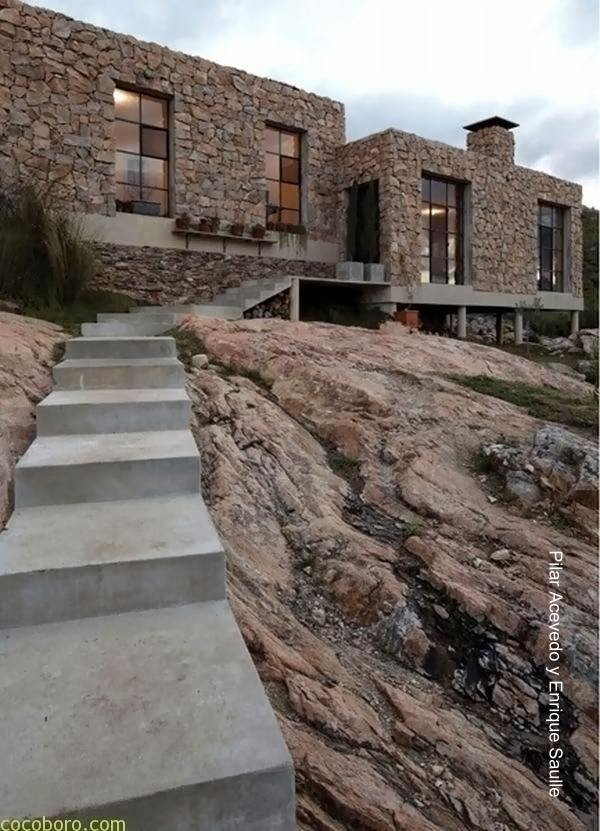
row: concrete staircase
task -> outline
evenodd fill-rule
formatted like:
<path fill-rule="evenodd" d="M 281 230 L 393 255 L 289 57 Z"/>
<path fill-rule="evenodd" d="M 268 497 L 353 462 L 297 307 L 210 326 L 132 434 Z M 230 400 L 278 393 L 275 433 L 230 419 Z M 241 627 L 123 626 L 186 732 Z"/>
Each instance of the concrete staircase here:
<path fill-rule="evenodd" d="M 293 766 L 269 704 L 225 598 L 225 555 L 200 494 L 200 458 L 189 427 L 190 404 L 184 388 L 185 378 L 171 338 L 141 336 L 135 320 L 110 337 L 83 337 L 67 342 L 65 360 L 53 370 L 57 388 L 38 406 L 38 436 L 15 468 L 15 510 L 0 543 L 0 817 L 116 818 L 126 821 L 128 831 L 289 831 L 295 827 Z"/>
<path fill-rule="evenodd" d="M 288 276 L 278 278 L 247 281 L 218 295 L 209 304 L 179 304 L 163 306 L 133 306 L 128 313 L 104 313 L 98 314 L 96 323 L 82 324 L 82 336 L 118 336 L 129 334 L 148 336 L 163 333 L 176 324 L 187 315 L 194 315 L 230 319 L 241 319 L 245 312 L 290 288 L 292 278 Z"/>

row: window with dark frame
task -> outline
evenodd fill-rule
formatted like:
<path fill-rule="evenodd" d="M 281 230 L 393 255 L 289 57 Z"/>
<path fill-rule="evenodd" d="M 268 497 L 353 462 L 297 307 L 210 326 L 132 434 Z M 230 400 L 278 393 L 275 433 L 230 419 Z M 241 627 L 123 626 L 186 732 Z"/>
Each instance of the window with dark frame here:
<path fill-rule="evenodd" d="M 296 131 L 267 126 L 265 153 L 267 187 L 266 204 L 266 223 L 281 223 L 299 225 L 301 221 L 301 134 Z"/>
<path fill-rule="evenodd" d="M 538 223 L 539 255 L 537 279 L 538 285 L 538 290 L 563 292 L 564 238 L 564 208 L 559 206 L 540 202 L 538 209 Z"/>
<path fill-rule="evenodd" d="M 421 282 L 430 283 L 462 284 L 464 280 L 463 265 L 463 184 L 456 182 L 423 175 L 422 180 L 421 223 Z"/>
<path fill-rule="evenodd" d="M 114 91 L 115 117 L 116 179 L 117 211 L 131 211 L 131 202 L 138 201 L 159 204 L 159 216 L 169 215 L 169 156 L 168 101 L 163 98 L 118 88 Z"/>

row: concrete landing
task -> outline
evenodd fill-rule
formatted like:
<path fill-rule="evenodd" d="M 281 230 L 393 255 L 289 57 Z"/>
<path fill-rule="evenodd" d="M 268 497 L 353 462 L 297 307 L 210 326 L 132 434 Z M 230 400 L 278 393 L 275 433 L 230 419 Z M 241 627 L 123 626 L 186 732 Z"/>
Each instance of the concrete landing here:
<path fill-rule="evenodd" d="M 204 503 L 197 494 L 146 499 L 27 508 L 15 512 L 0 537 L 0 628 L 29 625 L 225 598 L 225 570 L 223 549 Z"/>
<path fill-rule="evenodd" d="M 43 436 L 37 438 L 15 468 L 15 507 L 21 508 L 44 505 L 140 498 L 179 493 L 198 493 L 200 472 L 199 453 L 190 430 L 87 435 Z"/>
<path fill-rule="evenodd" d="M 126 821 L 128 831 L 288 831 L 294 828 L 293 770 L 290 757 L 232 615 L 225 600 L 170 608 L 0 631 L 0 737 L 0 803 L 4 817 L 42 816 L 115 817 Z"/>

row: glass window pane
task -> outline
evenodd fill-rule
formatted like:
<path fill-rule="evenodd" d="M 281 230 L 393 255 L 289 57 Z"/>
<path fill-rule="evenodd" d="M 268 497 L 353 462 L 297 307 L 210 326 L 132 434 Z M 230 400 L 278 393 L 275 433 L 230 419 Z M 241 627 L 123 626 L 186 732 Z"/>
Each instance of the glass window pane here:
<path fill-rule="evenodd" d="M 546 248 L 552 248 L 553 242 L 553 233 L 551 228 L 547 227 L 540 227 L 539 231 L 540 233 L 540 246 Z"/>
<path fill-rule="evenodd" d="M 447 187 L 446 182 L 435 180 L 431 180 L 431 202 L 439 204 L 446 205 L 447 199 Z"/>
<path fill-rule="evenodd" d="M 116 153 L 116 181 L 132 185 L 140 185 L 140 157 L 136 155 L 132 155 L 119 152 Z"/>
<path fill-rule="evenodd" d="M 557 206 L 554 210 L 554 227 L 562 231 L 563 226 L 564 214 L 564 209 Z"/>
<path fill-rule="evenodd" d="M 446 260 L 444 259 L 432 257 L 431 264 L 431 282 L 438 283 L 446 283 Z"/>
<path fill-rule="evenodd" d="M 288 224 L 292 224 L 297 225 L 300 221 L 300 216 L 299 211 L 290 210 L 284 209 L 286 210 L 281 210 L 281 221 Z"/>
<path fill-rule="evenodd" d="M 279 156 L 271 153 L 266 153 L 266 177 L 269 179 L 279 180 L 280 175 L 279 164 Z"/>
<path fill-rule="evenodd" d="M 430 239 L 429 232 L 422 229 L 421 232 L 421 256 L 429 256 L 430 250 Z"/>
<path fill-rule="evenodd" d="M 448 284 L 454 284 L 458 281 L 456 279 L 457 277 L 457 273 L 455 260 L 449 258 L 448 263 Z"/>
<path fill-rule="evenodd" d="M 553 286 L 554 291 L 563 292 L 563 277 L 562 273 L 558 273 L 554 275 Z"/>
<path fill-rule="evenodd" d="M 448 232 L 453 233 L 457 231 L 457 213 L 456 208 L 451 207 L 447 209 L 447 216 Z"/>
<path fill-rule="evenodd" d="M 540 205 L 539 211 L 540 223 L 542 226 L 551 227 L 553 223 L 553 212 L 551 206 L 544 205 Z"/>
<path fill-rule="evenodd" d="M 117 150 L 126 151 L 139 154 L 140 150 L 140 132 L 138 124 L 117 120 L 115 123 L 115 146 Z"/>
<path fill-rule="evenodd" d="M 278 206 L 280 201 L 279 196 L 279 182 L 275 181 L 267 181 L 267 201 L 269 205 Z"/>
<path fill-rule="evenodd" d="M 455 235 L 449 234 L 448 237 L 448 258 L 455 258 L 457 254 L 457 243 Z"/>
<path fill-rule="evenodd" d="M 541 266 L 542 270 L 551 270 L 552 266 L 552 248 L 542 248 L 540 252 L 540 258 Z"/>
<path fill-rule="evenodd" d="M 155 157 L 165 159 L 167 158 L 167 131 L 144 127 L 142 129 L 141 147 L 142 155 Z"/>
<path fill-rule="evenodd" d="M 439 234 L 432 233 L 431 238 L 431 249 L 432 257 L 440 259 L 445 259 L 447 254 L 446 251 L 446 245 L 447 239 L 445 234 Z"/>
<path fill-rule="evenodd" d="M 430 179 L 426 178 L 422 178 L 421 185 L 421 190 L 422 200 L 429 203 L 431 194 L 431 188 Z"/>
<path fill-rule="evenodd" d="M 442 233 L 446 233 L 446 208 L 438 205 L 432 205 L 431 212 L 431 228 L 433 232 Z"/>
<path fill-rule="evenodd" d="M 563 235 L 561 230 L 555 229 L 553 239 L 553 247 L 558 250 L 562 250 L 563 244 Z"/>
<path fill-rule="evenodd" d="M 140 94 L 117 88 L 114 91 L 115 117 L 126 119 L 132 121 L 139 122 L 140 116 Z"/>
<path fill-rule="evenodd" d="M 168 189 L 168 169 L 166 160 L 142 157 L 142 185 L 146 187 Z"/>
<path fill-rule="evenodd" d="M 279 138 L 279 131 L 275 129 L 267 127 L 265 133 L 265 147 L 268 152 L 275 153 L 280 153 Z"/>
<path fill-rule="evenodd" d="M 282 181 L 297 184 L 299 184 L 300 178 L 300 170 L 299 161 L 300 160 L 286 157 L 281 157 L 281 177 Z"/>
<path fill-rule="evenodd" d="M 457 187 L 454 183 L 447 183 L 447 199 L 448 205 L 454 206 L 456 205 Z"/>
<path fill-rule="evenodd" d="M 429 265 L 430 265 L 428 257 L 421 257 L 421 263 L 420 278 L 422 283 L 426 283 L 430 282 L 430 270 Z"/>
<path fill-rule="evenodd" d="M 296 133 L 288 133 L 281 131 L 281 154 L 290 157 L 299 158 L 300 154 L 300 134 Z"/>
<path fill-rule="evenodd" d="M 275 222 L 280 221 L 280 212 L 278 206 L 271 205 L 267 205 L 267 222 Z"/>
<path fill-rule="evenodd" d="M 168 193 L 162 190 L 147 188 L 142 188 L 142 199 L 148 202 L 160 204 L 160 215 L 163 216 L 167 214 L 168 210 Z"/>
<path fill-rule="evenodd" d="M 430 205 L 422 205 L 421 210 L 421 224 L 422 228 L 427 229 L 430 227 Z"/>
<path fill-rule="evenodd" d="M 300 206 L 300 190 L 297 185 L 283 184 L 281 186 L 281 203 L 282 207 L 295 210 L 299 210 Z"/>
<path fill-rule="evenodd" d="M 167 100 L 153 97 L 142 96 L 141 103 L 141 119 L 143 124 L 166 128 L 167 126 L 167 108 L 168 104 Z"/>
<path fill-rule="evenodd" d="M 561 250 L 554 250 L 553 255 L 553 268 L 555 272 L 562 272 L 563 268 L 563 255 Z"/>
<path fill-rule="evenodd" d="M 542 270 L 541 274 L 540 283 L 540 289 L 543 291 L 550 291 L 552 288 L 551 272 L 549 271 Z"/>
<path fill-rule="evenodd" d="M 140 191 L 139 187 L 129 186 L 125 184 L 116 183 L 116 198 L 117 202 L 126 203 L 134 199 L 138 199 L 140 196 Z M 119 206 L 116 207 L 119 211 Z"/>

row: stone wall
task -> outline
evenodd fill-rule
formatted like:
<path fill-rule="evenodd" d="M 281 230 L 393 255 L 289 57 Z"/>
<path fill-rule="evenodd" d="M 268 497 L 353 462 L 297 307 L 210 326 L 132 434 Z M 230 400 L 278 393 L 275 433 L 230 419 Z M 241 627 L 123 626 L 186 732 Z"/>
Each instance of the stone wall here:
<path fill-rule="evenodd" d="M 318 278 L 334 278 L 335 265 L 297 260 L 285 260 L 244 255 L 227 255 L 211 252 L 132 246 L 121 246 L 98 243 L 97 248 L 100 266 L 93 284 L 95 288 L 121 292 L 146 303 L 206 302 L 225 289 L 251 279 L 272 278 L 283 275 L 301 275 Z"/>
<path fill-rule="evenodd" d="M 336 242 L 336 150 L 344 141 L 344 111 L 340 103 L 276 82 L 76 21 L 56 13 L 10 0 L 0 0 L 0 177 L 22 177 L 54 181 L 54 200 L 72 209 L 111 215 L 115 213 L 114 82 L 150 93 L 166 94 L 170 99 L 172 156 L 172 213 L 188 212 L 193 218 L 215 214 L 226 222 L 265 223 L 265 194 L 264 123 L 271 122 L 305 131 L 303 152 L 307 213 L 302 220 L 312 238 Z"/>
<path fill-rule="evenodd" d="M 470 219 L 464 223 L 470 237 L 470 261 L 466 281 L 479 290 L 535 295 L 538 257 L 537 228 L 539 199 L 559 204 L 569 209 L 571 279 L 572 289 L 577 296 L 581 296 L 581 189 L 579 185 L 515 165 L 513 159 L 514 137 L 509 131 L 499 127 L 490 127 L 468 135 L 468 150 L 462 149 L 396 130 L 388 130 L 345 145 L 339 152 L 341 188 L 345 189 L 353 183 L 379 178 L 381 235 L 380 240 L 381 256 L 393 285 L 411 285 L 420 281 L 420 232 L 421 176 L 423 172 L 463 182 Z M 339 231 L 342 241 L 345 233 L 345 193 L 341 191 Z"/>

